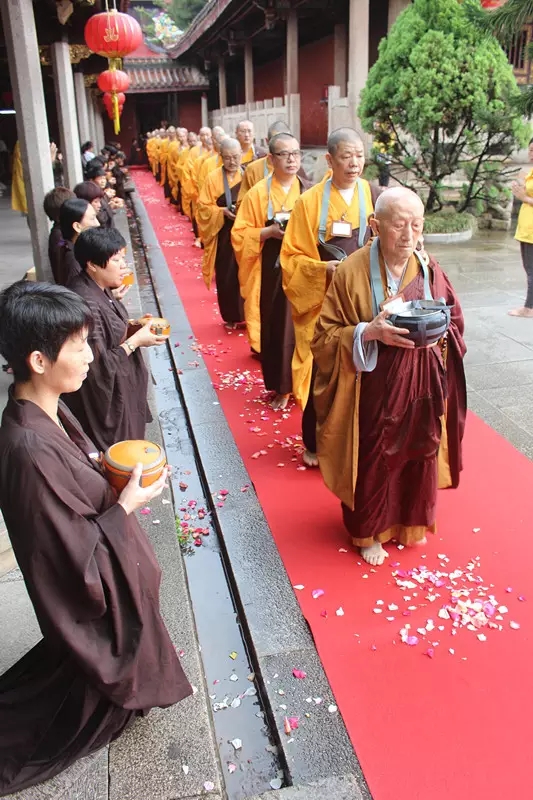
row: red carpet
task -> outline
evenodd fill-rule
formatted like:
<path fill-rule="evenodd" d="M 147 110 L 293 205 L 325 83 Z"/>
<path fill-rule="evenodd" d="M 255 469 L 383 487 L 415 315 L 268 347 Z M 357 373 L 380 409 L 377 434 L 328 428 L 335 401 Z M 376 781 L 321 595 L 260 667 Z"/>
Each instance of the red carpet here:
<path fill-rule="evenodd" d="M 460 489 L 439 494 L 438 535 L 430 536 L 427 547 L 401 551 L 390 545 L 387 565 L 373 570 L 358 559 L 343 530 L 338 501 L 323 487 L 318 471 L 302 470 L 297 452 L 300 416 L 296 409 L 284 416 L 267 408 L 258 370 L 243 335 L 226 333 L 220 323 L 214 294 L 206 291 L 199 272 L 200 254 L 193 249 L 190 225 L 169 206 L 148 171 L 135 176 L 213 380 L 219 390 L 221 404 L 252 479 L 291 580 L 304 613 L 312 629 L 323 664 L 375 800 L 519 800 L 533 797 L 528 763 L 533 735 L 533 696 L 531 685 L 533 602 L 532 579 L 533 464 L 476 417 L 469 415 L 465 445 L 465 468 Z M 463 610 L 475 623 L 467 627 L 449 587 L 463 593 Z M 290 710 L 302 717 L 309 708 Z M 324 594 L 313 600 L 312 591 L 322 590 Z M 474 627 L 489 619 L 492 626 Z"/>

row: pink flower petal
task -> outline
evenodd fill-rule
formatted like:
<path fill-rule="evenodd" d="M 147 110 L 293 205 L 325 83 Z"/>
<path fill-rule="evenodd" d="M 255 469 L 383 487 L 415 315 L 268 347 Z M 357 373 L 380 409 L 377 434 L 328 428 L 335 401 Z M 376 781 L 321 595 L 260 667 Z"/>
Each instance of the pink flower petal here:
<path fill-rule="evenodd" d="M 147 507 L 140 509 L 140 514 L 144 515 L 148 515 L 151 513 L 151 509 Z"/>
<path fill-rule="evenodd" d="M 292 730 L 298 729 L 299 725 L 299 718 L 297 717 L 288 717 L 287 719 L 291 729 Z"/>
<path fill-rule="evenodd" d="M 293 669 L 292 672 L 293 676 L 298 679 L 304 679 L 308 676 L 307 675 L 304 671 L 297 669 Z"/>
<path fill-rule="evenodd" d="M 429 658 L 433 658 L 435 653 L 435 652 L 434 648 L 429 648 L 422 654 L 428 656 Z"/>
<path fill-rule="evenodd" d="M 313 599 L 317 599 L 325 594 L 324 590 L 322 589 L 316 589 L 312 591 L 312 595 Z"/>

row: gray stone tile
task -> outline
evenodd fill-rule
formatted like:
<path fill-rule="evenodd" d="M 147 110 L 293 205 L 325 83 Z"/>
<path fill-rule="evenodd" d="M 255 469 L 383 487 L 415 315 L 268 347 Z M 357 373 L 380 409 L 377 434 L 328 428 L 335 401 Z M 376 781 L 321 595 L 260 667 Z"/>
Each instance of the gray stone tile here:
<path fill-rule="evenodd" d="M 354 776 L 347 775 L 345 776 L 334 777 L 304 785 L 288 787 L 280 790 L 271 791 L 261 795 L 246 798 L 246 800 L 363 800 L 367 796 L 362 793 Z"/>
<path fill-rule="evenodd" d="M 509 406 L 514 406 L 518 404 L 525 403 L 533 408 L 533 373 L 531 384 L 526 384 L 515 386 L 511 385 L 499 388 L 492 388 L 488 390 L 482 390 L 478 392 L 487 402 L 502 410 Z"/>
<path fill-rule="evenodd" d="M 467 365 L 467 379 L 468 385 L 477 390 L 488 390 L 494 388 L 502 388 L 515 385 L 525 385 L 531 383 L 533 372 L 533 359 L 506 363 L 480 364 Z"/>
<path fill-rule="evenodd" d="M 2 674 L 14 664 L 42 638 L 41 633 L 24 582 L 20 580 L 6 581 L 0 583 L 0 628 L 2 645 L 0 649 L 0 674 Z"/>
<path fill-rule="evenodd" d="M 530 458 L 533 451 L 533 437 L 525 428 L 514 421 L 503 411 L 497 408 L 476 392 L 470 392 L 469 397 L 469 408 L 515 447 Z"/>
<path fill-rule="evenodd" d="M 6 800 L 108 800 L 108 747 L 100 751 L 78 761 L 62 773 L 50 780 L 17 793 L 6 796 Z"/>
<path fill-rule="evenodd" d="M 291 784 L 298 786 L 335 776 L 356 775 L 361 788 L 365 786 L 360 767 L 347 734 L 340 712 L 330 713 L 327 708 L 335 702 L 315 648 L 260 658 L 261 673 L 271 705 L 288 769 Z M 299 727 L 294 736 L 287 737 L 284 731 L 284 719 L 287 715 L 299 717 Z M 303 680 L 294 680 L 292 670 L 296 667 L 305 671 L 308 676 Z M 306 702 L 310 698 L 322 698 L 323 703 Z M 279 695 L 281 689 L 285 694 Z"/>

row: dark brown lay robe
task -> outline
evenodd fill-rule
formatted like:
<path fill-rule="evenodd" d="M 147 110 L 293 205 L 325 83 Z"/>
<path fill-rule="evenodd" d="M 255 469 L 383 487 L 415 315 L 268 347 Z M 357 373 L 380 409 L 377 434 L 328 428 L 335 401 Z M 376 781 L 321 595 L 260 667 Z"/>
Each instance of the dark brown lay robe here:
<path fill-rule="evenodd" d="M 101 227 L 107 228 L 111 228 L 115 227 L 114 214 L 112 209 L 106 196 L 101 197 L 101 208 L 97 215 L 97 218 L 99 222 Z"/>
<path fill-rule="evenodd" d="M 51 262 L 52 269 L 55 282 L 63 286 L 67 286 L 69 282 L 79 275 L 82 270 L 74 255 L 74 246 L 73 242 L 67 240 L 61 239 L 58 247 L 57 258 Z"/>
<path fill-rule="evenodd" d="M 133 514 L 127 516 L 91 454 L 97 450 L 65 406 L 59 403 L 59 416 L 67 434 L 38 406 L 28 401 L 15 401 L 11 394 L 0 427 L 0 507 L 44 638 L 0 678 L 0 796 L 13 793 L 55 776 L 79 758 L 97 750 L 116 738 L 134 717 L 154 707 L 169 707 L 192 693 L 162 619 L 159 608 L 160 569 L 151 545 Z"/>
<path fill-rule="evenodd" d="M 56 222 L 50 231 L 48 245 L 48 252 L 50 264 L 52 269 L 52 273 L 55 277 L 59 269 L 59 249 L 60 243 L 63 239 L 59 223 Z"/>
<path fill-rule="evenodd" d="M 240 291 L 238 276 L 238 267 L 231 241 L 231 231 L 234 221 L 224 216 L 224 223 L 218 234 L 218 239 L 215 263 L 215 280 L 217 292 L 217 299 L 221 316 L 225 323 L 236 323 L 244 321 L 244 306 Z M 232 203 L 236 203 L 240 185 L 240 181 L 231 188 Z M 217 200 L 217 205 L 224 208 L 227 204 L 225 194 L 222 194 Z"/>
<path fill-rule="evenodd" d="M 457 487 L 461 468 L 461 444 L 466 413 L 466 392 L 463 361 L 465 351 L 462 313 L 456 296 L 447 278 L 435 261 L 430 261 L 429 269 L 433 298 L 444 298 L 453 308 L 444 358 L 439 344 L 433 348 L 401 349 L 380 344 L 376 370 L 357 374 L 353 362 L 353 336 L 356 324 L 373 319 L 369 279 L 370 249 L 368 245 L 339 266 L 326 296 L 312 346 L 317 370 L 314 399 L 318 422 L 318 452 L 320 467 L 326 484 L 341 499 L 344 522 L 356 546 L 369 546 L 374 541 L 384 542 L 394 538 L 406 545 L 423 538 L 427 529 L 434 529 L 437 487 Z M 401 290 L 406 300 L 424 297 L 423 275 L 414 256 L 410 260 Z"/>
<path fill-rule="evenodd" d="M 129 356 L 120 345 L 126 338 L 128 323 L 128 314 L 122 303 L 114 299 L 110 291 L 103 290 L 83 271 L 79 276 L 69 283 L 69 287 L 87 301 L 93 314 L 94 322 L 89 337 L 89 343 L 93 351 L 94 360 L 90 366 L 88 376 L 79 390 L 63 398 L 82 426 L 89 438 L 103 451 L 116 442 L 131 439 L 144 439 L 145 425 L 151 418 L 147 402 L 148 374 L 140 348 Z"/>

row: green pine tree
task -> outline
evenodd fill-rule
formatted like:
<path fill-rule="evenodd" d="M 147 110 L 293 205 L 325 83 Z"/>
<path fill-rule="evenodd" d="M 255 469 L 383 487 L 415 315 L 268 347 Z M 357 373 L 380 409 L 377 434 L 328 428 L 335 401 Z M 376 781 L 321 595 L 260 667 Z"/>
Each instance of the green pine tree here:
<path fill-rule="evenodd" d="M 180 30 L 185 31 L 195 17 L 202 9 L 208 0 L 154 0 L 155 4 L 162 8 L 171 18 Z"/>
<path fill-rule="evenodd" d="M 405 185 L 422 192 L 426 199 L 426 212 L 438 211 L 443 205 L 446 180 L 459 173 L 466 176 L 457 210 L 483 210 L 483 203 L 493 202 L 504 185 L 506 174 L 505 163 L 512 152 L 526 143 L 529 132 L 514 104 L 519 94 L 513 72 L 499 43 L 492 35 L 481 36 L 477 27 L 469 19 L 467 6 L 477 4 L 477 0 L 466 0 L 462 5 L 455 0 L 415 0 L 400 16 L 387 37 L 380 44 L 378 60 L 371 69 L 362 95 L 359 113 L 364 129 L 383 142 L 391 142 L 389 151 L 395 175 Z"/>

